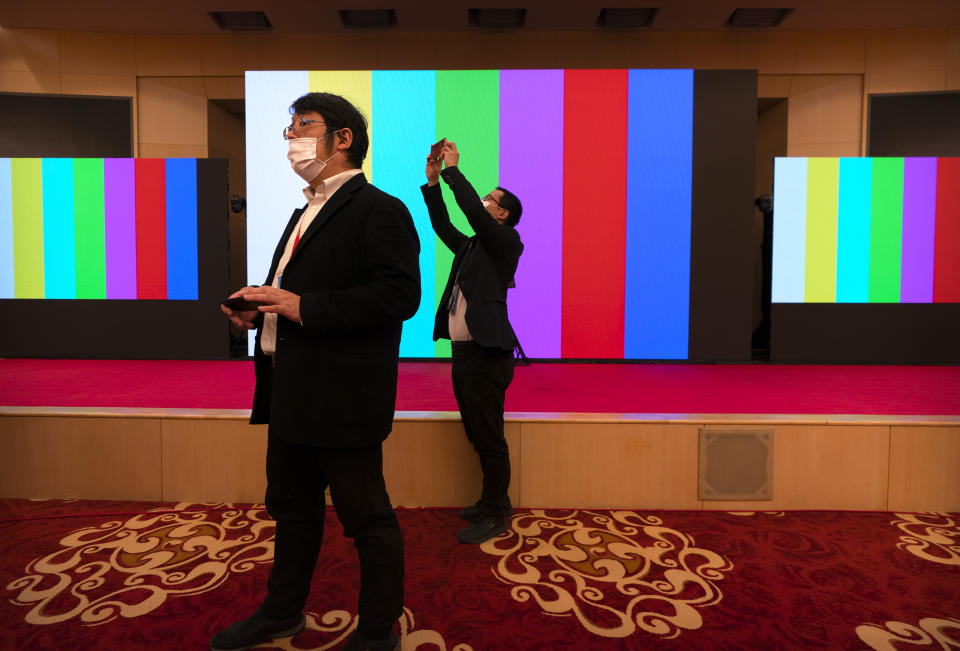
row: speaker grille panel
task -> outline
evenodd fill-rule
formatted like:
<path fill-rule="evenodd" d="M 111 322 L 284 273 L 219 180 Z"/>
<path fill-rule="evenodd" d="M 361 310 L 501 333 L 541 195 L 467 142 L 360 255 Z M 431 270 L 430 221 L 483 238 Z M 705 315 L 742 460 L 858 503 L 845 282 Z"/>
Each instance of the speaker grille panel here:
<path fill-rule="evenodd" d="M 701 428 L 699 434 L 699 477 L 698 492 L 700 500 L 771 500 L 772 495 L 773 429 L 759 430 L 755 429 L 745 430 L 717 429 Z"/>

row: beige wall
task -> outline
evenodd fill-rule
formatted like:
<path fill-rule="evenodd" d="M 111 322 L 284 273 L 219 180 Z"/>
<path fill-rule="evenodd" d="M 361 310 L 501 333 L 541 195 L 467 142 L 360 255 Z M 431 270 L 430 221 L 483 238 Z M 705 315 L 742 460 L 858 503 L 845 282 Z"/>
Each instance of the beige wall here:
<path fill-rule="evenodd" d="M 870 93 L 960 90 L 960 29 L 959 25 L 939 28 L 842 32 L 606 32 L 592 31 L 487 33 L 473 32 L 427 34 L 392 32 L 374 34 L 173 36 L 122 35 L 0 28 L 0 92 L 15 92 L 126 96 L 133 98 L 138 156 L 208 156 L 207 99 L 242 98 L 244 69 L 295 69 L 597 67 L 673 67 L 758 69 L 760 97 L 789 97 L 789 128 L 788 151 L 790 155 L 861 155 L 864 150 L 866 96 Z"/>

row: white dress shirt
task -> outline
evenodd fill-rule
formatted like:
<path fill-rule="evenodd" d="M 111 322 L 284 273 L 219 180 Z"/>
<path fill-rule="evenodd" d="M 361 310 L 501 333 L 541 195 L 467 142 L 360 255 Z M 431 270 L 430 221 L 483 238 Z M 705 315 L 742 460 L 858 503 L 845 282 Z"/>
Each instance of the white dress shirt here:
<path fill-rule="evenodd" d="M 362 172 L 362 169 L 351 169 L 332 176 L 321 182 L 315 190 L 311 185 L 304 188 L 303 192 L 309 203 L 301 215 L 297 225 L 291 233 L 286 243 L 284 251 L 273 278 L 272 287 L 281 288 L 284 270 L 289 261 L 298 237 L 303 235 L 309 227 L 314 219 L 331 196 L 349 179 Z M 273 356 L 276 350 L 276 337 L 278 318 L 277 313 L 265 313 L 261 338 L 261 347 L 264 353 Z"/>

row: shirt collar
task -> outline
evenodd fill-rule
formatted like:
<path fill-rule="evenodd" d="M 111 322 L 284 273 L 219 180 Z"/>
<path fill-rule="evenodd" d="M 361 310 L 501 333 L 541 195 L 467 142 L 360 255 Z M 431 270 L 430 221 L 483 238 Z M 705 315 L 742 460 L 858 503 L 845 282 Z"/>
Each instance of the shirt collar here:
<path fill-rule="evenodd" d="M 322 201 L 326 201 L 343 185 L 351 178 L 356 175 L 362 173 L 362 169 L 355 168 L 334 175 L 326 179 L 319 184 L 316 189 L 309 185 L 303 189 L 303 193 L 309 202 L 317 200 Z"/>

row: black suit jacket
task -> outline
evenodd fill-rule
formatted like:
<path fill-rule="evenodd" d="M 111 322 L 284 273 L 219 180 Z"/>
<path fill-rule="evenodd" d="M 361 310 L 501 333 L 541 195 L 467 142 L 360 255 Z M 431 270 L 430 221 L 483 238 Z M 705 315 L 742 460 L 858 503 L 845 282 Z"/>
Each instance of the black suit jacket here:
<path fill-rule="evenodd" d="M 455 279 L 459 272 L 459 283 L 467 304 L 465 320 L 472 337 L 479 345 L 510 350 L 514 348 L 515 336 L 508 319 L 506 297 L 508 288 L 514 285 L 514 276 L 523 247 L 519 234 L 513 227 L 500 224 L 486 211 L 477 193 L 457 167 L 447 167 L 441 173 L 441 177 L 450 187 L 458 204 L 476 233 L 474 237 L 468 237 L 453 226 L 442 198 L 440 185 L 422 185 L 421 189 L 428 209 L 433 229 L 442 241 L 454 254 L 452 266 L 435 318 L 434 339 L 449 338 L 448 305 Z"/>
<path fill-rule="evenodd" d="M 278 317 L 275 366 L 261 348 L 259 331 L 255 350 L 256 386 L 251 423 L 269 423 L 271 433 L 290 442 L 326 447 L 356 447 L 383 442 L 391 430 L 396 400 L 399 346 L 403 321 L 414 315 L 420 301 L 419 240 L 409 211 L 400 200 L 379 190 L 359 174 L 351 178 L 331 196 L 302 236 L 283 273 L 282 288 L 300 295 L 302 326 L 282 316 Z M 287 241 L 305 207 L 294 211 L 275 251 L 266 284 L 271 285 Z"/>

